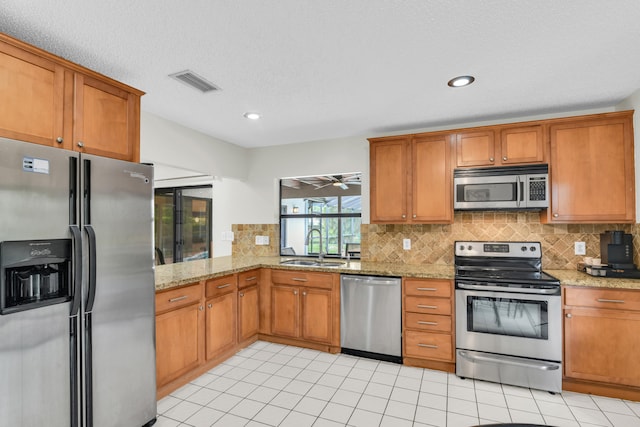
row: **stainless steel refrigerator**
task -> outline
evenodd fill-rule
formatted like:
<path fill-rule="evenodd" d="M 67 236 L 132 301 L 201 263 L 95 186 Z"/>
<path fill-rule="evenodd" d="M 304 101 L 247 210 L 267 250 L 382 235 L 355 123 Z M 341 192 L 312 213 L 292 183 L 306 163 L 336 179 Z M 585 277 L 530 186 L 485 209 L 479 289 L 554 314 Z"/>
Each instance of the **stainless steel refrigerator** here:
<path fill-rule="evenodd" d="M 153 170 L 151 166 L 115 160 L 0 138 L 0 427 L 111 427 L 135 427 L 153 425 L 156 415 L 154 288 L 153 255 Z"/>

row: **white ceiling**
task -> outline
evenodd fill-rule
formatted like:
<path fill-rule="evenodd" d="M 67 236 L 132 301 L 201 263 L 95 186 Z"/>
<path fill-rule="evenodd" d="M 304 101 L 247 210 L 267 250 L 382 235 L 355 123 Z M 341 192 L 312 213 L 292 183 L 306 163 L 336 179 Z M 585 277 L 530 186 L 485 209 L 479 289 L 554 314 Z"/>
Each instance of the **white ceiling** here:
<path fill-rule="evenodd" d="M 441 125 L 613 106 L 640 88 L 640 0 L 154 0 L 0 0 L 0 31 L 6 33 L 145 91 L 141 109 L 246 148 L 355 136 L 369 136 Z M 222 88 L 222 92 L 202 94 L 168 77 L 169 73 L 190 69 Z M 445 82 L 460 74 L 473 74 L 477 82 L 466 88 L 449 88 Z M 264 117 L 255 123 L 242 117 L 245 111 L 259 111 Z"/>

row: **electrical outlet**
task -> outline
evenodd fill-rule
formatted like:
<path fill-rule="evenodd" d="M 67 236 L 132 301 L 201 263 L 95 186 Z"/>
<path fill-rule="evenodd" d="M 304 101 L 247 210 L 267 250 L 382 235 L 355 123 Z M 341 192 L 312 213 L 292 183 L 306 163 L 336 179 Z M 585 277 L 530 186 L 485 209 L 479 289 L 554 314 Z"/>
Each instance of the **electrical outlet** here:
<path fill-rule="evenodd" d="M 585 242 L 575 242 L 574 245 L 574 251 L 575 255 L 586 255 L 586 246 Z"/>
<path fill-rule="evenodd" d="M 410 250 L 411 248 L 411 239 L 405 238 L 407 239 L 403 239 L 403 249 L 406 250 Z"/>

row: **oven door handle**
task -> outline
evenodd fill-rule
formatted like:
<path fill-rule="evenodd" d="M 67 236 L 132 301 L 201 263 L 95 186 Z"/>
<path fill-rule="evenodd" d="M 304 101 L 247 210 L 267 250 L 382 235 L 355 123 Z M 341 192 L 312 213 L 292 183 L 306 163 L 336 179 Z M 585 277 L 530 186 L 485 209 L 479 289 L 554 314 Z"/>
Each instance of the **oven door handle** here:
<path fill-rule="evenodd" d="M 458 355 L 461 357 L 474 362 L 486 362 L 510 365 L 548 371 L 558 370 L 561 366 L 557 363 L 549 363 L 531 360 L 527 361 L 518 360 L 511 357 L 492 354 L 493 355 L 488 355 L 470 354 L 465 351 L 458 350 Z"/>
<path fill-rule="evenodd" d="M 514 288 L 502 286 L 492 285 L 479 285 L 457 282 L 456 286 L 461 289 L 472 290 L 488 291 L 511 292 L 515 293 L 536 294 L 541 294 L 546 295 L 557 294 L 560 290 L 556 288 L 545 289 L 547 288 Z"/>

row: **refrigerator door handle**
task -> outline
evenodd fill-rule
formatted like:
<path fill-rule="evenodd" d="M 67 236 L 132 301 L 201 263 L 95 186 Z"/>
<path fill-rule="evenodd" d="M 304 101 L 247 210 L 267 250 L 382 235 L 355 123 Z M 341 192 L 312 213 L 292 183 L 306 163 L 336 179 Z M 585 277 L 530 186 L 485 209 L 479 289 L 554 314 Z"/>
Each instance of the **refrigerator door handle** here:
<path fill-rule="evenodd" d="M 91 224 L 91 161 L 86 159 L 83 161 L 84 181 L 84 192 L 83 196 L 84 202 L 84 215 L 83 220 L 84 224 Z"/>
<path fill-rule="evenodd" d="M 88 264 L 89 268 L 88 289 L 87 300 L 85 306 L 85 313 L 90 313 L 93 309 L 96 292 L 96 238 L 95 231 L 91 225 L 85 225 L 84 229 L 87 234 L 89 247 L 88 252 L 89 260 Z"/>
<path fill-rule="evenodd" d="M 81 285 L 82 281 L 82 238 L 80 230 L 77 225 L 71 225 L 69 226 L 72 237 L 73 247 L 73 282 L 72 287 L 73 291 L 73 295 L 70 313 L 71 317 L 77 316 L 79 311 L 82 294 L 82 289 Z"/>
<path fill-rule="evenodd" d="M 69 160 L 69 224 L 77 224 L 77 184 L 78 180 L 77 171 L 77 163 L 78 159 L 75 157 L 70 157 Z"/>

